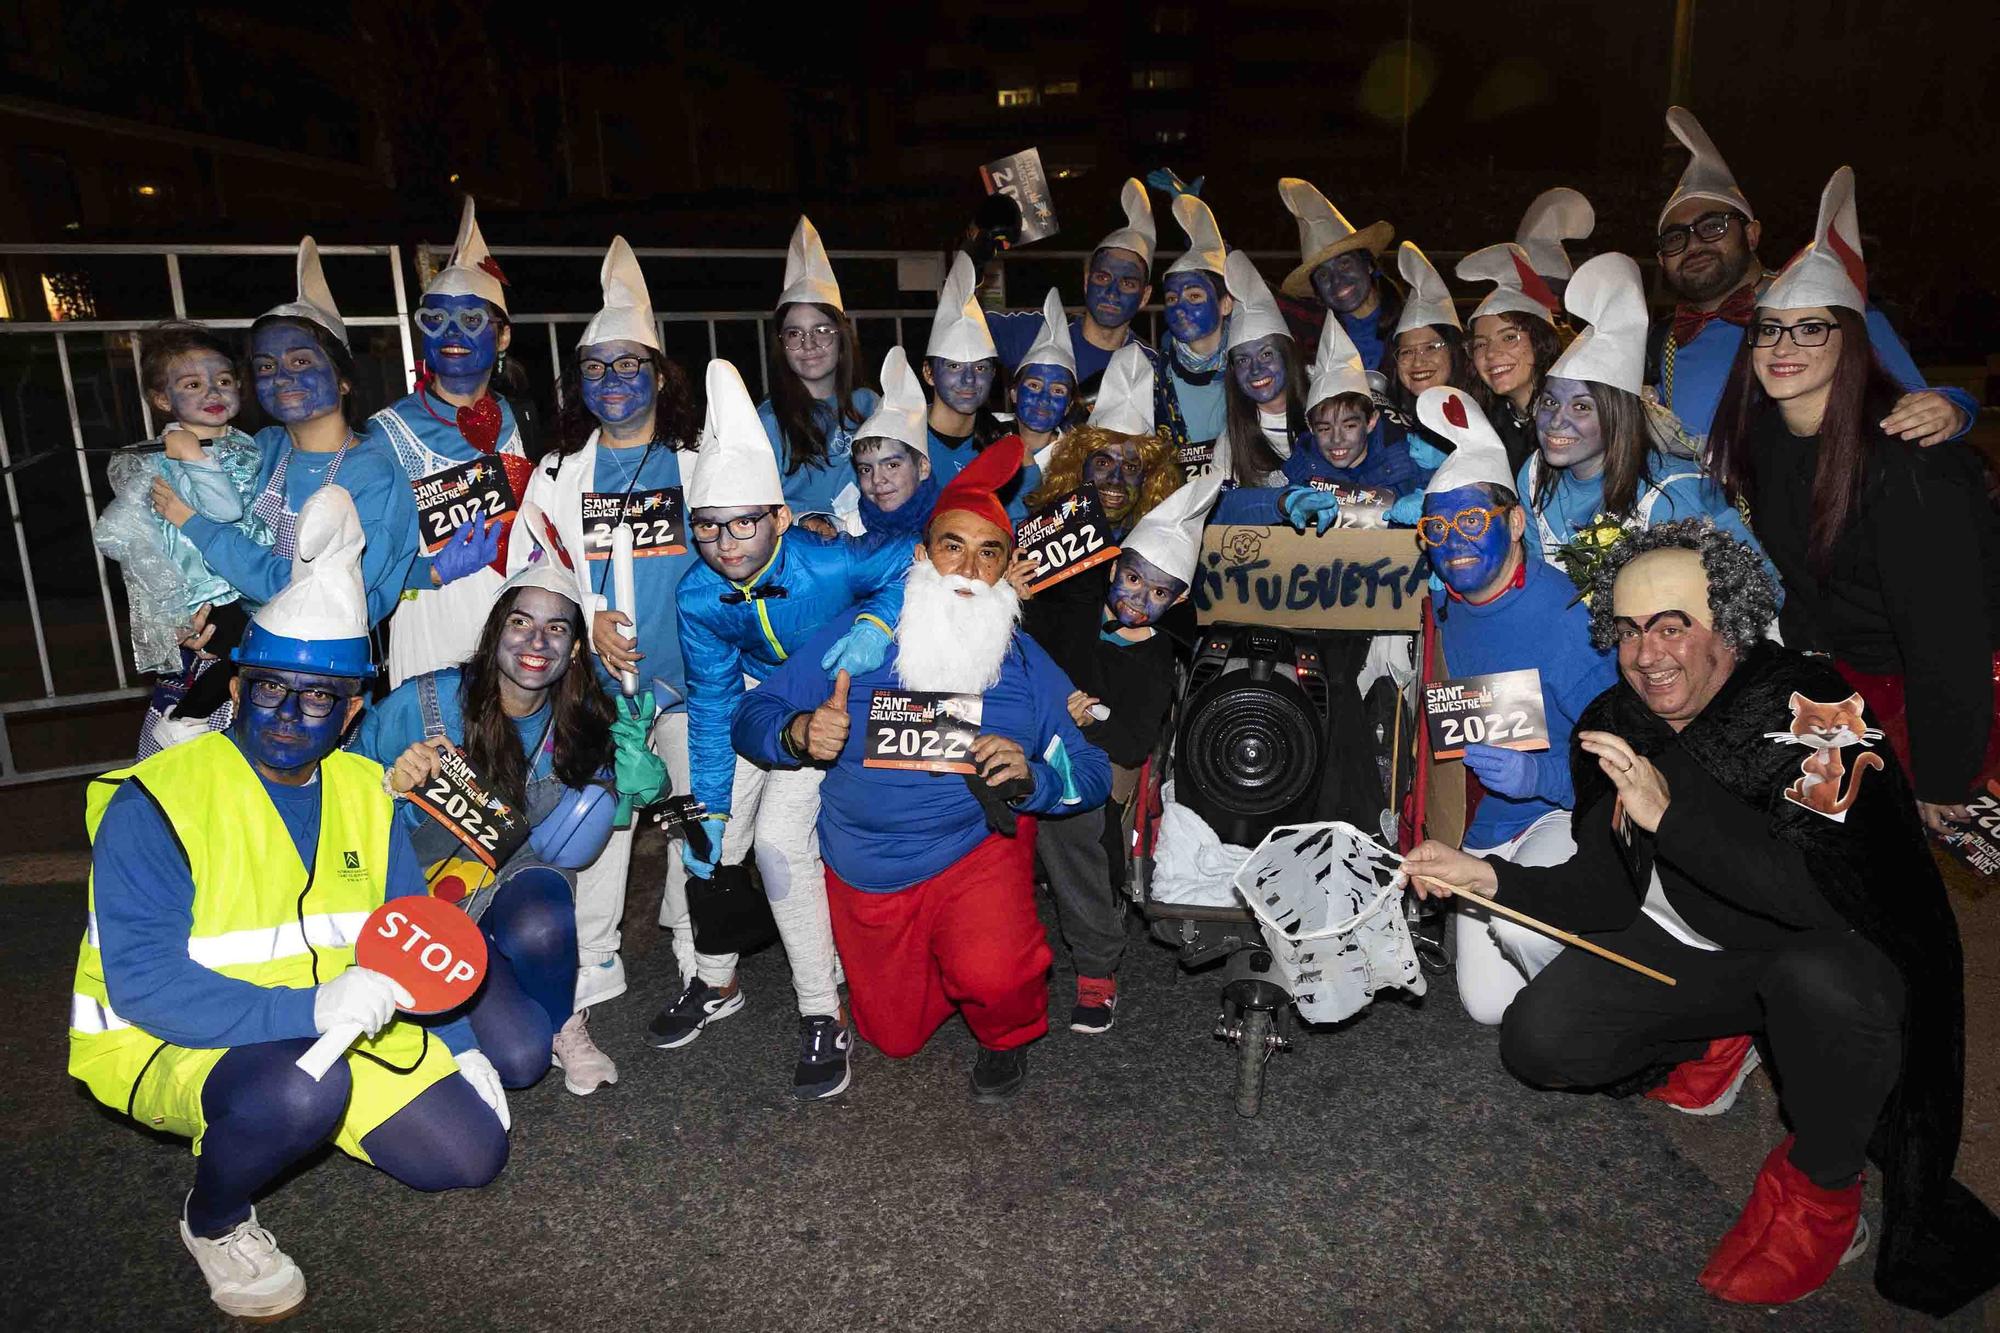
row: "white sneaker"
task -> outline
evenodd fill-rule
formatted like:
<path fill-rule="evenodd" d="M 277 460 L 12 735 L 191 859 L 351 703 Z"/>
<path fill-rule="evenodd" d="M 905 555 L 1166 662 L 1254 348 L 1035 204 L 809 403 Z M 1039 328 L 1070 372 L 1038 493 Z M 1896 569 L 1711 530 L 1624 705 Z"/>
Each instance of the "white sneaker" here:
<path fill-rule="evenodd" d="M 228 1315 L 256 1322 L 271 1322 L 293 1315 L 305 1301 L 306 1284 L 300 1269 L 278 1246 L 271 1233 L 258 1225 L 254 1208 L 249 1218 L 221 1238 L 209 1239 L 193 1236 L 183 1216 L 179 1224 L 180 1236 L 208 1282 L 213 1302 Z"/>
<path fill-rule="evenodd" d="M 579 1010 L 605 1003 L 624 994 L 627 989 L 627 977 L 621 955 L 615 954 L 599 963 L 579 966 L 573 1002 Z"/>
<path fill-rule="evenodd" d="M 174 708 L 168 707 L 154 723 L 151 729 L 151 739 L 156 746 L 163 751 L 207 733 L 211 728 L 210 719 L 185 719 L 174 716 Z"/>
<path fill-rule="evenodd" d="M 587 1030 L 587 1009 L 578 1009 L 553 1038 L 552 1063 L 564 1072 L 564 1083 L 568 1091 L 579 1096 L 587 1096 L 600 1086 L 615 1084 L 618 1078 L 616 1065 L 592 1040 Z"/>

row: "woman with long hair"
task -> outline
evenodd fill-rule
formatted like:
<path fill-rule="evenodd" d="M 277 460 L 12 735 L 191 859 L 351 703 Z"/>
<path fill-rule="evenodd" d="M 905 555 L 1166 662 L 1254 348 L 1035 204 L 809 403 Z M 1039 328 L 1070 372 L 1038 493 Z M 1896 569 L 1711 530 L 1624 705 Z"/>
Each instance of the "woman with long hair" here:
<path fill-rule="evenodd" d="M 1567 330 L 1557 323 L 1561 301 L 1533 266 L 1528 252 L 1518 243 L 1504 243 L 1473 252 L 1460 261 L 1454 271 L 1460 279 L 1493 281 L 1495 289 L 1471 312 L 1466 349 L 1475 380 L 1469 388 L 1505 447 L 1511 468 L 1518 472 L 1539 446 L 1534 423 L 1534 405 L 1542 380 L 1568 343 Z"/>
<path fill-rule="evenodd" d="M 1710 436 L 1713 464 L 1731 498 L 1744 500 L 1790 592 L 1779 621 L 1787 646 L 1829 653 L 1909 772 L 1923 821 L 1941 835 L 1972 818 L 1968 805 L 2000 759 L 2000 531 L 1987 470 L 1977 450 L 1917 447 L 1880 428 L 1903 391 L 1874 354 L 1865 319 L 1866 274 L 1852 208 L 1853 173 L 1843 166 L 1825 189 L 1816 239 L 1766 288 L 1728 378 Z"/>
<path fill-rule="evenodd" d="M 1449 451 L 1449 443 L 1435 437 L 1417 416 L 1416 401 L 1426 389 L 1449 386 L 1470 393 L 1474 381 L 1463 332 L 1450 291 L 1424 253 L 1413 243 L 1405 240 L 1398 249 L 1398 268 L 1409 289 L 1385 355 L 1388 390 L 1383 408 L 1385 439 L 1406 441 L 1412 457 L 1427 480 Z M 1421 490 L 1405 495 L 1389 513 L 1390 522 L 1414 525 L 1421 509 Z"/>
<path fill-rule="evenodd" d="M 1306 379 L 1296 344 L 1269 288 L 1247 255 L 1239 250 L 1226 256 L 1225 277 L 1234 306 L 1225 340 L 1227 376 L 1224 431 L 1210 465 L 1223 472 L 1225 484 L 1253 489 L 1285 484 L 1285 466 L 1297 448 L 1309 447 L 1310 429 L 1307 423 Z"/>

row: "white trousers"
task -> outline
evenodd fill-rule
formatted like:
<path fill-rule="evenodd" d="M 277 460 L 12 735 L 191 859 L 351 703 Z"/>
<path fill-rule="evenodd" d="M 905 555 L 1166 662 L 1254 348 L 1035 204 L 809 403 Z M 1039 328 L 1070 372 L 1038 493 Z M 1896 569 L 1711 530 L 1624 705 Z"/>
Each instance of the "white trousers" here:
<path fill-rule="evenodd" d="M 622 966 L 606 969 L 603 965 L 618 958 L 635 824 L 633 828 L 614 830 L 600 857 L 577 874 L 575 903 L 580 973 L 577 1007 L 583 1009 L 616 997 L 626 989 Z M 650 749 L 665 761 L 675 794 L 689 791 L 688 721 L 685 711 L 660 714 L 654 721 L 649 740 Z M 691 934 L 686 928 L 685 873 L 677 839 L 669 842 L 666 884 L 661 915 L 665 925 L 674 900 L 679 900 L 678 916 L 683 925 L 673 938 L 674 954 L 684 976 L 694 972 L 694 955 Z"/>
<path fill-rule="evenodd" d="M 1561 942 L 1461 901 L 1455 905 L 1456 980 L 1463 1005 L 1475 1022 L 1497 1026 L 1515 995 L 1563 950 Z M 1570 810 L 1551 810 L 1513 838 L 1494 847 L 1464 849 L 1469 855 L 1492 856 L 1523 866 L 1550 866 L 1565 862 L 1575 853 Z"/>

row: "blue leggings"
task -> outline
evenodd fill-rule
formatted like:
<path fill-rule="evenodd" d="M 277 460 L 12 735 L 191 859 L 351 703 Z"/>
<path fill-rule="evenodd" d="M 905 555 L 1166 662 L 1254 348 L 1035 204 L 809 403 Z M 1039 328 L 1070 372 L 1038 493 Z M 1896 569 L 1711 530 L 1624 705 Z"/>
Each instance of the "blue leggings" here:
<path fill-rule="evenodd" d="M 532 1086 L 549 1068 L 553 1035 L 571 1017 L 577 968 L 577 945 L 573 893 L 568 879 L 560 870 L 540 865 L 518 869 L 501 885 L 480 924 L 489 941 L 489 972 L 469 1015 L 480 1048 L 492 1062 L 506 1089 Z"/>
<path fill-rule="evenodd" d="M 249 1217 L 254 1195 L 333 1136 L 353 1090 L 345 1060 L 316 1082 L 294 1064 L 314 1043 L 304 1038 L 236 1047 L 221 1058 L 202 1087 L 202 1100 L 207 1128 L 185 1214 L 194 1235 L 217 1238 Z M 405 1184 L 426 1191 L 481 1187 L 495 1178 L 507 1162 L 508 1140 L 497 1118 L 464 1078 L 455 1074 L 434 1084 L 361 1140 L 375 1165 Z"/>

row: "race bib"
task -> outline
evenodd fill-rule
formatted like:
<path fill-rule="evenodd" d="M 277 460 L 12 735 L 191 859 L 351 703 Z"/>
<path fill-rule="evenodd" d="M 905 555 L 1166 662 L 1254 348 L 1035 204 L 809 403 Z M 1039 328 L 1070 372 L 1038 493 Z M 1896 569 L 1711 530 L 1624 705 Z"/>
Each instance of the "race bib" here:
<path fill-rule="evenodd" d="M 479 862 L 493 870 L 506 863 L 526 841 L 530 831 L 526 820 L 489 792 L 462 753 L 453 747 L 440 752 L 440 773 L 416 786 L 408 795 L 415 804 L 451 832 Z"/>
<path fill-rule="evenodd" d="M 1548 750 L 1549 742 L 1539 673 L 1535 668 L 1459 678 L 1425 685 L 1424 694 L 1426 721 L 1434 757 L 1442 759 L 1462 756 L 1467 744 L 1484 744 L 1521 751 Z"/>
<path fill-rule="evenodd" d="M 1177 460 L 1185 476 L 1191 480 L 1208 471 L 1213 466 L 1216 441 L 1211 440 L 1177 447 Z"/>
<path fill-rule="evenodd" d="M 613 531 L 622 518 L 633 528 L 635 558 L 684 554 L 685 550 L 683 494 L 679 486 L 632 491 L 629 498 L 623 493 L 585 492 L 581 495 L 583 543 L 587 560 L 609 560 Z"/>
<path fill-rule="evenodd" d="M 1017 551 L 1033 555 L 1039 571 L 1027 587 L 1033 593 L 1116 557 L 1121 548 L 1109 539 L 1110 527 L 1094 491 L 1086 489 L 1073 492 L 1020 526 L 1016 540 Z"/>
<path fill-rule="evenodd" d="M 975 694 L 878 690 L 871 694 L 862 766 L 966 774 L 977 771 L 969 750 L 983 720 L 983 699 Z"/>
<path fill-rule="evenodd" d="M 412 482 L 424 554 L 433 556 L 447 544 L 455 532 L 474 517 L 510 517 L 519 509 L 515 489 L 500 458 L 482 457 L 435 472 Z"/>

